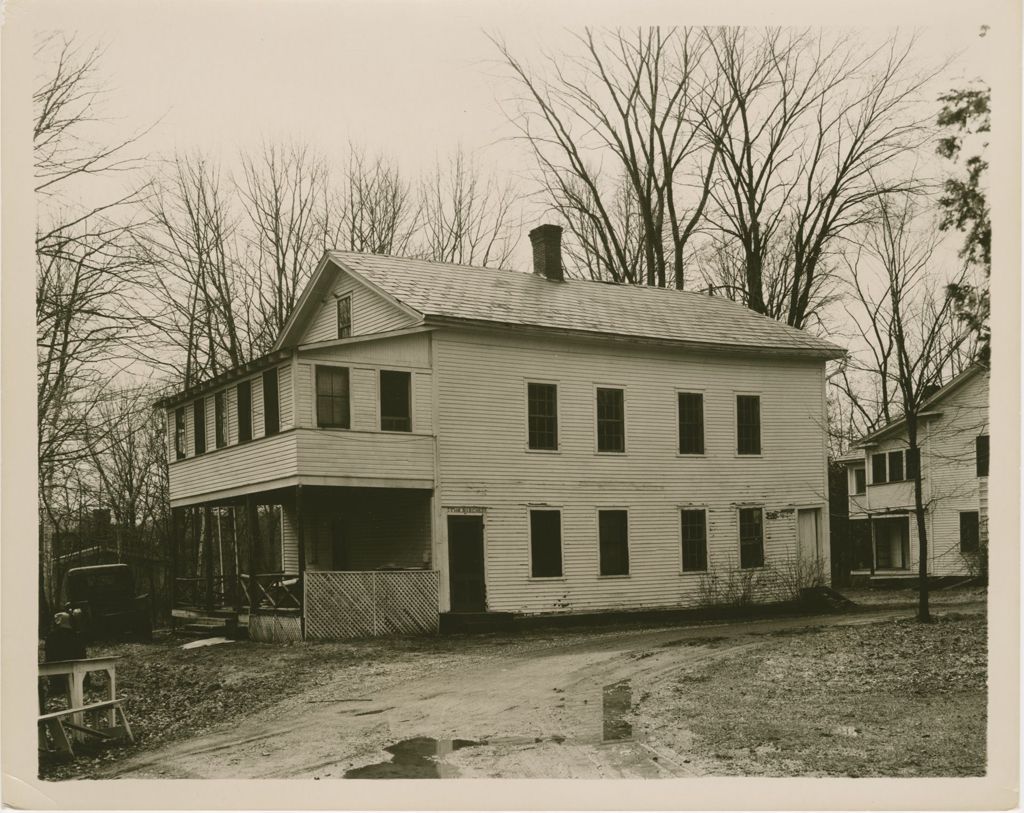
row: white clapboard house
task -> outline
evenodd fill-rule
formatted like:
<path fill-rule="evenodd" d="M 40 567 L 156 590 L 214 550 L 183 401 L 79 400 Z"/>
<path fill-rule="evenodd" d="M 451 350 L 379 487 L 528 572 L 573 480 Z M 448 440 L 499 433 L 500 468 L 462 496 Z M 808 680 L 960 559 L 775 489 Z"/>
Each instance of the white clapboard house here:
<path fill-rule="evenodd" d="M 979 556 L 987 545 L 989 433 L 988 415 L 989 369 L 980 363 L 969 368 L 937 391 L 922 406 L 918 461 L 909 449 L 905 421 L 897 419 L 861 439 L 844 459 L 847 467 L 851 537 L 853 548 L 853 575 L 888 580 L 902 576 L 912 579 L 918 575 L 920 561 L 913 484 L 916 468 L 920 466 L 929 545 L 927 572 L 934 577 L 978 575 L 981 567 Z"/>
<path fill-rule="evenodd" d="M 171 502 L 175 508 L 279 505 L 280 532 L 263 533 L 277 579 L 254 586 L 243 555 L 224 553 L 221 520 L 216 518 L 218 538 L 199 559 L 221 579 L 236 574 L 250 581 L 240 601 L 260 615 L 293 599 L 304 608 L 297 622 L 250 618 L 252 634 L 284 636 L 342 636 L 437 625 L 438 613 L 566 613 L 691 606 L 704 602 L 765 599 L 803 563 L 827 575 L 828 518 L 825 413 L 825 362 L 844 353 L 836 346 L 723 299 L 696 293 L 563 278 L 558 226 L 533 230 L 534 273 L 333 251 L 326 253 L 269 355 L 160 402 L 168 412 Z M 209 589 L 213 576 L 193 573 Z"/>

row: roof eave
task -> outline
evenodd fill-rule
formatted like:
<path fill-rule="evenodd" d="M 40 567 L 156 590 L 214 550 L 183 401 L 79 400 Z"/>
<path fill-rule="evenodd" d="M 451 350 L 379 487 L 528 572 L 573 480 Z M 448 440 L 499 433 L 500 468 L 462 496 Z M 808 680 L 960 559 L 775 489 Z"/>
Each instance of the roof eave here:
<path fill-rule="evenodd" d="M 824 360 L 838 359 L 846 356 L 847 350 L 824 342 L 822 347 L 776 347 L 761 345 L 746 345 L 674 339 L 661 337 L 651 337 L 592 330 L 584 330 L 486 320 L 469 319 L 444 315 L 428 315 L 424 317 L 423 324 L 432 326 L 472 328 L 511 331 L 524 334 L 559 335 L 573 338 L 596 339 L 615 342 L 691 349 L 703 352 L 748 355 L 764 355 Z"/>
<path fill-rule="evenodd" d="M 195 398 L 234 380 L 269 367 L 291 357 L 292 350 L 271 351 L 265 355 L 223 372 L 212 378 L 169 396 L 159 399 L 152 404 L 156 408 L 172 408 Z"/>

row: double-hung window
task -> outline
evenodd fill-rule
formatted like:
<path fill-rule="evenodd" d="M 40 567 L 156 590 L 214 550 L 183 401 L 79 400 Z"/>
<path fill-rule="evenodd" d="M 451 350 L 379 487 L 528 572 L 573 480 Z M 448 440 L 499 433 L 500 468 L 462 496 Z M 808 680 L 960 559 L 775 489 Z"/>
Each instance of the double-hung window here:
<path fill-rule="evenodd" d="M 205 398 L 198 398 L 193 405 L 193 427 L 194 453 L 197 455 L 203 454 L 206 450 L 206 407 Z"/>
<path fill-rule="evenodd" d="M 351 337 L 352 333 L 351 295 L 346 295 L 338 298 L 336 302 L 337 316 L 337 331 L 339 339 Z"/>
<path fill-rule="evenodd" d="M 279 391 L 278 372 L 277 368 L 270 368 L 262 374 L 264 415 L 264 426 L 265 436 L 276 435 L 280 430 L 279 399 Z"/>
<path fill-rule="evenodd" d="M 236 403 L 238 434 L 238 442 L 243 443 L 252 440 L 252 383 L 250 379 L 238 383 L 236 390 Z"/>
<path fill-rule="evenodd" d="M 350 429 L 350 406 L 349 369 L 345 367 L 323 366 L 317 365 L 316 372 L 317 426 L 322 427 L 339 428 Z"/>
<path fill-rule="evenodd" d="M 989 435 L 981 435 L 976 438 L 976 474 L 979 478 L 983 476 L 987 477 L 989 473 Z"/>
<path fill-rule="evenodd" d="M 887 464 L 886 466 L 887 456 L 885 453 L 876 453 L 871 455 L 872 469 L 872 485 L 883 484 L 887 482 Z"/>
<path fill-rule="evenodd" d="M 888 452 L 888 478 L 890 482 L 898 482 L 904 480 L 904 459 L 903 450 Z"/>
<path fill-rule="evenodd" d="M 626 510 L 600 510 L 598 514 L 599 518 L 599 542 L 600 576 L 620 576 L 629 574 L 628 527 L 628 515 Z"/>
<path fill-rule="evenodd" d="M 599 452 L 625 452 L 625 442 L 624 390 L 616 388 L 597 388 L 596 396 L 597 448 Z"/>
<path fill-rule="evenodd" d="M 186 445 L 185 407 L 178 407 L 175 411 L 174 417 L 175 423 L 175 456 L 177 460 L 183 459 L 187 456 Z"/>
<path fill-rule="evenodd" d="M 741 568 L 754 568 L 764 566 L 763 511 L 761 507 L 748 507 L 739 509 L 740 562 Z"/>
<path fill-rule="evenodd" d="M 529 511 L 530 523 L 530 547 L 531 577 L 538 578 L 562 577 L 561 518 L 561 511 L 556 509 L 538 509 Z"/>
<path fill-rule="evenodd" d="M 388 431 L 401 431 L 408 432 L 412 431 L 411 412 L 411 373 L 404 371 L 395 371 L 381 370 L 379 388 L 381 429 Z"/>
<path fill-rule="evenodd" d="M 682 571 L 687 572 L 702 572 L 707 570 L 707 544 L 706 511 L 702 509 L 682 509 L 681 514 L 682 540 Z"/>
<path fill-rule="evenodd" d="M 679 392 L 678 397 L 678 429 L 679 453 L 701 455 L 705 453 L 704 440 L 703 393 Z"/>
<path fill-rule="evenodd" d="M 225 391 L 222 390 L 215 393 L 214 400 L 215 424 L 215 442 L 216 448 L 221 448 L 227 445 L 227 416 L 225 400 Z"/>
<path fill-rule="evenodd" d="M 978 551 L 980 538 L 979 529 L 979 511 L 966 511 L 959 514 L 960 528 L 960 551 L 963 553 L 972 553 Z"/>
<path fill-rule="evenodd" d="M 853 469 L 854 486 L 853 493 L 858 495 L 864 494 L 866 490 L 866 471 L 864 466 L 859 466 Z"/>
<path fill-rule="evenodd" d="M 736 400 L 737 438 L 737 453 L 741 455 L 761 455 L 760 397 L 756 395 L 737 395 Z"/>
<path fill-rule="evenodd" d="M 529 382 L 528 387 L 528 448 L 532 450 L 558 450 L 557 389 L 556 384 Z"/>

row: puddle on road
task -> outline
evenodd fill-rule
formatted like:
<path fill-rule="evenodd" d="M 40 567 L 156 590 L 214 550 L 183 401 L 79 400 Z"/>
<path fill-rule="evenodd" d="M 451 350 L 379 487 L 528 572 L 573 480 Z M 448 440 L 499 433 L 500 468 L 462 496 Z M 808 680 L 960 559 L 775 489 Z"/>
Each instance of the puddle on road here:
<path fill-rule="evenodd" d="M 459 739 L 447 739 L 441 740 L 425 737 L 417 737 L 399 742 L 383 749 L 393 755 L 391 760 L 352 769 L 344 773 L 344 778 L 381 779 L 410 778 L 414 779 L 439 778 L 455 775 L 455 770 L 436 761 L 433 757 L 442 757 L 459 749 L 484 744 L 476 741 Z"/>
<path fill-rule="evenodd" d="M 632 692 L 631 681 L 627 679 L 603 687 L 602 695 L 603 741 L 614 741 L 630 739 L 633 733 L 631 723 L 625 720 L 624 716 L 630 713 L 632 706 Z"/>

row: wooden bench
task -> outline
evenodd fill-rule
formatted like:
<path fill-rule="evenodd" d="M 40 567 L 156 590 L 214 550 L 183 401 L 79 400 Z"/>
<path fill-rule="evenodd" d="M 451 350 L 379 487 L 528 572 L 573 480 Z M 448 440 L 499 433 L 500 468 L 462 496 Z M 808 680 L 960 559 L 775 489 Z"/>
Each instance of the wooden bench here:
<path fill-rule="evenodd" d="M 68 708 L 46 713 L 41 707 L 38 720 L 40 739 L 40 750 L 50 750 L 45 747 L 47 733 L 56 752 L 69 757 L 74 757 L 73 743 L 85 741 L 90 737 L 104 741 L 127 739 L 130 743 L 134 740 L 123 706 L 124 700 L 116 697 L 116 658 L 89 658 L 39 664 L 38 676 L 41 681 L 60 676 L 66 678 Z M 84 681 L 88 673 L 104 671 L 108 677 L 109 698 L 87 705 L 84 700 Z M 106 726 L 86 725 L 86 713 L 105 712 Z"/>

